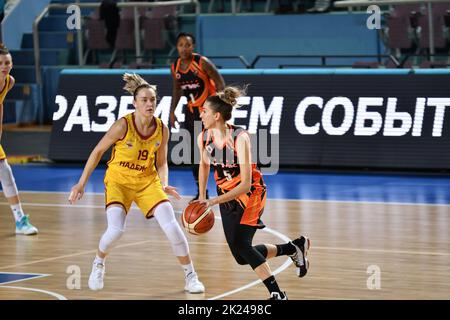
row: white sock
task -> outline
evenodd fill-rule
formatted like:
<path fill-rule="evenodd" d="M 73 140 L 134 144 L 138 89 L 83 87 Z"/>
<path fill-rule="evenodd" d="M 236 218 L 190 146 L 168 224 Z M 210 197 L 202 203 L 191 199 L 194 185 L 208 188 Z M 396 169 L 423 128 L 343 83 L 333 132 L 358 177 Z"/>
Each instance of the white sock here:
<path fill-rule="evenodd" d="M 96 264 L 100 264 L 104 265 L 105 263 L 105 258 L 102 258 L 97 255 L 96 256 L 94 260 L 95 265 Z"/>
<path fill-rule="evenodd" d="M 182 265 L 183 271 L 184 269 L 185 277 L 187 277 L 191 274 L 196 272 L 195 271 L 192 261 L 191 263 L 184 265 Z"/>
<path fill-rule="evenodd" d="M 10 206 L 15 219 L 15 221 L 20 221 L 24 215 L 22 208 L 20 203 L 13 205 Z"/>

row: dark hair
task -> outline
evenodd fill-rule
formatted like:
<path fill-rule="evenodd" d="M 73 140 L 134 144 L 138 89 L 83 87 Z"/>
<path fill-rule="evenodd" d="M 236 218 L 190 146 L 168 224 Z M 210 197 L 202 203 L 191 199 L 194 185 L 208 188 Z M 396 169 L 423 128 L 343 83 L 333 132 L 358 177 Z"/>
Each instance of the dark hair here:
<path fill-rule="evenodd" d="M 135 101 L 136 99 L 137 93 L 138 95 L 140 89 L 144 88 L 148 88 L 154 90 L 156 96 L 157 92 L 156 87 L 157 86 L 151 85 L 148 83 L 141 77 L 137 74 L 132 74 L 126 73 L 123 75 L 123 79 L 126 83 L 123 89 L 127 91 L 131 94 L 133 95 Z"/>
<path fill-rule="evenodd" d="M 220 113 L 225 122 L 231 119 L 232 111 L 234 107 L 240 107 L 237 104 L 237 99 L 242 96 L 246 95 L 246 92 L 248 85 L 247 85 L 242 88 L 237 87 L 233 86 L 229 86 L 225 87 L 223 91 L 218 92 L 217 95 L 211 96 L 206 99 L 206 102 L 209 102 L 211 107 L 214 112 Z"/>
<path fill-rule="evenodd" d="M 2 43 L 0 43 L 0 55 L 5 55 L 10 54 L 10 53 L 7 47 Z"/>
<path fill-rule="evenodd" d="M 180 33 L 179 33 L 176 39 L 176 44 L 178 44 L 179 39 L 183 37 L 190 37 L 192 39 L 192 43 L 195 44 L 195 40 L 196 42 L 194 35 L 190 33 L 182 32 Z"/>

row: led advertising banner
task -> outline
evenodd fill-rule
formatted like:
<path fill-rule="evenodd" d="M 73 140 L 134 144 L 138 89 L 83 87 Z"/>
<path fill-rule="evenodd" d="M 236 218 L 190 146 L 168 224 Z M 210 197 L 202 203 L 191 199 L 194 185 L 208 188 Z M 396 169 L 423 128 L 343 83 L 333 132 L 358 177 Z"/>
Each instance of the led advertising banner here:
<path fill-rule="evenodd" d="M 232 123 L 244 127 L 256 138 L 252 143 L 254 155 L 263 166 L 270 162 L 279 166 L 378 168 L 401 169 L 450 169 L 450 125 L 447 109 L 450 105 L 450 75 L 406 74 L 294 74 L 290 73 L 234 74 L 225 73 L 224 77 L 227 84 L 250 84 L 247 95 L 238 101 L 241 107 L 233 111 Z M 132 97 L 122 89 L 124 83 L 120 73 L 93 74 L 63 73 L 59 83 L 49 155 L 50 160 L 85 161 L 99 140 L 116 120 L 133 110 Z M 172 80 L 169 74 L 142 74 L 143 78 L 158 87 L 158 102 L 156 115 L 168 124 L 172 87 Z M 181 137 L 174 129 L 170 138 L 168 159 L 172 164 L 180 164 L 173 156 Z M 176 111 L 178 121 L 183 122 L 186 99 L 182 97 Z"/>

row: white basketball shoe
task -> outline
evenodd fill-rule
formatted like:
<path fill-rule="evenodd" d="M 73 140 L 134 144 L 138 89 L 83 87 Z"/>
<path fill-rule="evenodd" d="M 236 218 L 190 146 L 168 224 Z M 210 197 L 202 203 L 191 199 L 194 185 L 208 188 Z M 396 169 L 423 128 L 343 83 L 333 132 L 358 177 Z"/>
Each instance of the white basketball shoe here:
<path fill-rule="evenodd" d="M 203 284 L 199 281 L 197 274 L 195 272 L 191 272 L 186 278 L 186 284 L 184 289 L 188 292 L 193 294 L 198 293 L 203 293 L 205 292 L 205 288 Z"/>
<path fill-rule="evenodd" d="M 104 264 L 94 262 L 93 264 L 92 271 L 89 278 L 88 285 L 90 289 L 95 291 L 100 290 L 102 290 L 104 286 L 104 280 L 105 268 Z"/>

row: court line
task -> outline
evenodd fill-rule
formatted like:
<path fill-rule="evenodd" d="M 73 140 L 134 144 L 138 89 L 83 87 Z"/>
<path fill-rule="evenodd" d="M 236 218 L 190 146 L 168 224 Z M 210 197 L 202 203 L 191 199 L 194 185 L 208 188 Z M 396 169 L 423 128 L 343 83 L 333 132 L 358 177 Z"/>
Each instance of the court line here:
<path fill-rule="evenodd" d="M 279 198 L 267 198 L 267 200 L 291 201 L 296 202 L 310 202 L 314 203 L 319 202 L 331 202 L 347 204 L 349 203 L 370 204 L 406 205 L 407 206 L 413 205 L 422 206 L 443 206 L 445 207 L 450 206 L 450 203 L 437 203 L 415 202 L 395 202 L 373 201 L 347 200 L 327 199 L 301 199 Z M 70 191 L 65 192 L 59 191 L 33 191 L 27 190 L 25 191 L 20 191 L 20 193 L 27 193 L 34 194 L 38 193 L 49 194 L 67 194 L 69 197 Z M 104 192 L 86 192 L 85 195 L 104 195 Z M 184 199 L 192 199 L 193 195 L 182 195 L 181 197 Z"/>
<path fill-rule="evenodd" d="M 66 297 L 57 293 L 45 290 L 40 289 L 23 287 L 9 286 L 0 286 L 0 288 L 18 289 L 19 290 L 32 291 L 47 294 L 51 296 L 55 297 L 59 300 L 68 300 Z"/>

